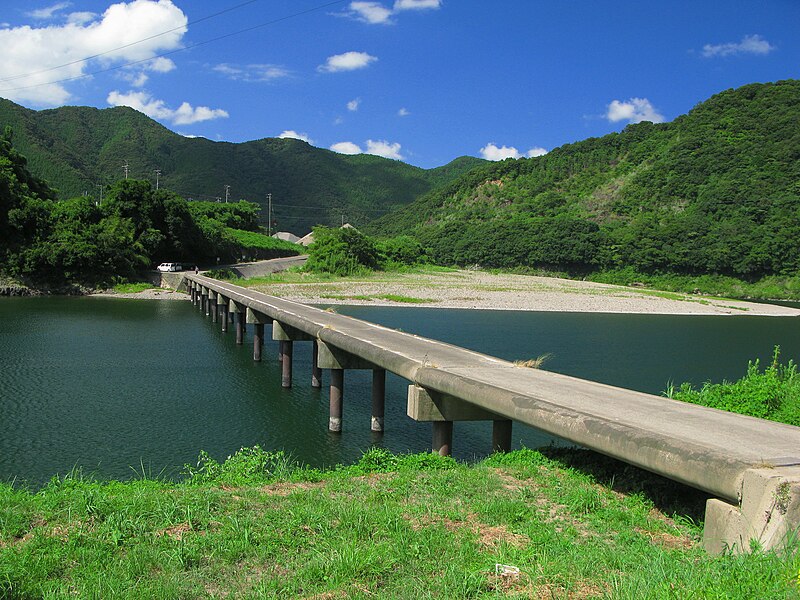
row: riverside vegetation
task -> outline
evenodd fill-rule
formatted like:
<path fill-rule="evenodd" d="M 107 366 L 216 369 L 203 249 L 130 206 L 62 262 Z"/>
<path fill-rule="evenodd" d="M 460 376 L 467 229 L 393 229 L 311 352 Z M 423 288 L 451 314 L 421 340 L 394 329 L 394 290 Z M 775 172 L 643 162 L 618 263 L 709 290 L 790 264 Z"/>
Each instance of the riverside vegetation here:
<path fill-rule="evenodd" d="M 49 186 L 29 172 L 26 159 L 12 148 L 10 128 L 0 138 L 0 258 L 0 276 L 10 277 L 37 287 L 64 289 L 75 285 L 104 286 L 135 278 L 161 261 L 197 263 L 236 260 L 244 256 L 255 258 L 270 258 L 299 254 L 297 246 L 259 233 L 258 216 L 260 207 L 252 203 L 189 202 L 167 190 L 154 190 L 148 181 L 122 180 L 106 192 L 102 204 L 87 196 L 60 201 Z"/>
<path fill-rule="evenodd" d="M 426 598 L 546 597 L 551 598 L 800 598 L 800 543 L 792 538 L 783 552 L 765 552 L 754 546 L 749 554 L 708 557 L 700 545 L 705 494 L 589 451 L 574 449 L 517 450 L 468 465 L 435 454 L 395 455 L 376 447 L 366 452 L 357 464 L 320 470 L 297 464 L 286 454 L 245 447 L 221 463 L 202 451 L 196 464 L 185 466 L 183 482 L 169 482 L 149 475 L 143 467 L 130 482 L 98 481 L 78 471 L 53 479 L 40 490 L 30 490 L 16 482 L 0 484 L 0 598 L 69 597 Z M 800 377 L 793 362 L 781 364 L 777 347 L 771 364 L 761 372 L 757 361 L 749 364 L 745 377 L 735 383 L 705 384 L 699 392 L 686 384 L 665 393 L 674 398 L 796 424 L 800 406 Z"/>

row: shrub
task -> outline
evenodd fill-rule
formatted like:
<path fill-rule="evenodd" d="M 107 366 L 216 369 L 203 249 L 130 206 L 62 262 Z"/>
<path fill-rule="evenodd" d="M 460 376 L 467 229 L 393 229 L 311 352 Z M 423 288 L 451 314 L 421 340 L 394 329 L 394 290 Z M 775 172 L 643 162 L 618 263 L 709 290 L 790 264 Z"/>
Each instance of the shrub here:
<path fill-rule="evenodd" d="M 336 229 L 319 226 L 314 229 L 314 242 L 309 248 L 309 258 L 305 266 L 306 270 L 314 272 L 327 272 L 342 276 L 352 275 L 369 270 L 375 270 L 381 267 L 380 255 L 373 240 L 351 227 Z"/>

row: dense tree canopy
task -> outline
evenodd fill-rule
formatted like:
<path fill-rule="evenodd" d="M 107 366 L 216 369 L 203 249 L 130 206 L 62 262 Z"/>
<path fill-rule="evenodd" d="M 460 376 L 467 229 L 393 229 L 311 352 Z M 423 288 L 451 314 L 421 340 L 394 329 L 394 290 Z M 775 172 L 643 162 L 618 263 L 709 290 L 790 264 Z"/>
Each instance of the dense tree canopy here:
<path fill-rule="evenodd" d="M 248 258 L 281 256 L 298 253 L 293 245 L 252 233 L 248 236 L 241 235 L 257 229 L 259 206 L 251 203 L 190 203 L 171 192 L 153 189 L 148 181 L 122 180 L 110 188 L 101 203 L 89 196 L 57 201 L 53 190 L 29 173 L 25 159 L 11 145 L 11 133 L 8 129 L 0 140 L 0 273 L 29 281 L 35 285 L 60 286 L 76 283 L 95 285 L 131 278 L 161 262 L 213 263 Z"/>

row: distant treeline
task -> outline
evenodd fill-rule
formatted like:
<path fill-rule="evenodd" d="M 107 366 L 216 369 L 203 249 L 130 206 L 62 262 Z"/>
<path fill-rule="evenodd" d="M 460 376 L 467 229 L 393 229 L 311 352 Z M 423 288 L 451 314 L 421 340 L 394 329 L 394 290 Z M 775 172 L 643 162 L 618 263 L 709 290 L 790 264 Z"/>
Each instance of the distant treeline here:
<path fill-rule="evenodd" d="M 99 285 L 133 278 L 160 262 L 212 263 L 233 261 L 242 258 L 268 258 L 298 254 L 295 245 L 259 235 L 242 235 L 258 230 L 259 205 L 247 202 L 225 203 L 189 202 L 168 191 L 154 190 L 148 181 L 122 180 L 109 189 L 100 203 L 94 198 L 82 197 L 59 201 L 47 184 L 31 175 L 25 158 L 13 149 L 11 129 L 6 129 L 0 140 L 0 274 L 26 281 L 36 286 L 59 287 L 72 284 Z"/>

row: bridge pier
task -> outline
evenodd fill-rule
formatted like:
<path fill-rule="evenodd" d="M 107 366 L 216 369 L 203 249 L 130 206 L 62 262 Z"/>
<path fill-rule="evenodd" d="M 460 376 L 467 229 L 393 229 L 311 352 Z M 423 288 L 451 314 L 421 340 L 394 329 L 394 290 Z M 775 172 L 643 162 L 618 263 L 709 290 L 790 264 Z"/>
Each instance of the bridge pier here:
<path fill-rule="evenodd" d="M 315 338 L 287 324 L 272 320 L 272 339 L 280 342 L 279 359 L 282 366 L 282 379 L 281 383 L 283 388 L 291 388 L 292 384 L 293 363 L 293 341 L 313 341 Z"/>
<path fill-rule="evenodd" d="M 216 323 L 218 319 L 217 296 L 216 292 L 210 292 L 209 299 L 209 311 L 211 315 L 212 319 L 212 323 Z"/>
<path fill-rule="evenodd" d="M 342 428 L 343 402 L 344 380 L 344 369 L 339 369 L 335 368 L 330 370 L 330 378 L 329 431 L 334 432 L 341 432 Z"/>
<path fill-rule="evenodd" d="M 453 426 L 453 421 L 434 421 L 432 424 L 432 452 L 441 456 L 450 456 L 452 452 Z"/>
<path fill-rule="evenodd" d="M 373 369 L 372 387 L 371 401 L 372 399 L 371 424 L 371 430 L 374 432 L 383 432 L 384 428 L 385 400 L 386 372 L 384 369 Z"/>
<path fill-rule="evenodd" d="M 200 292 L 200 299 L 201 297 L 200 306 L 200 312 L 203 314 L 207 314 L 208 292 L 207 288 L 201 287 Z"/>
<path fill-rule="evenodd" d="M 221 332 L 226 333 L 228 328 L 229 300 L 220 294 L 218 294 L 218 304 L 219 318 L 221 325 Z"/>
<path fill-rule="evenodd" d="M 246 310 L 246 322 L 254 324 L 253 351 L 254 361 L 261 361 L 262 352 L 264 344 L 264 325 L 274 323 L 272 318 L 248 307 Z"/>
<path fill-rule="evenodd" d="M 454 421 L 493 421 L 493 428 L 492 451 L 509 451 L 511 444 L 511 422 L 493 413 L 474 405 L 453 397 L 411 383 L 408 388 L 407 415 L 418 422 L 433 422 L 432 445 L 433 452 L 443 455 L 449 455 L 452 450 L 452 434 Z"/>
<path fill-rule="evenodd" d="M 372 393 L 372 408 L 371 431 L 383 431 L 383 423 L 385 399 L 385 370 L 371 362 L 321 341 L 317 341 L 317 368 L 330 369 L 331 375 L 330 402 L 330 413 L 329 430 L 334 431 L 340 431 L 342 426 L 343 380 L 343 374 L 345 369 L 373 370 Z M 339 377 L 338 386 L 335 385 L 334 376 Z"/>
<path fill-rule="evenodd" d="M 315 339 L 312 344 L 312 364 L 311 387 L 318 389 L 322 387 L 322 369 L 318 365 L 318 341 Z"/>

